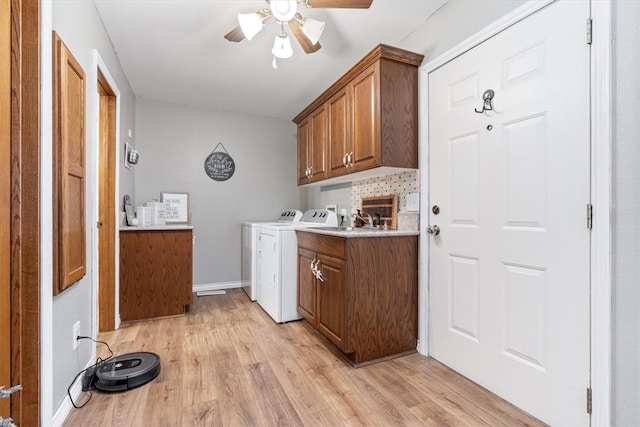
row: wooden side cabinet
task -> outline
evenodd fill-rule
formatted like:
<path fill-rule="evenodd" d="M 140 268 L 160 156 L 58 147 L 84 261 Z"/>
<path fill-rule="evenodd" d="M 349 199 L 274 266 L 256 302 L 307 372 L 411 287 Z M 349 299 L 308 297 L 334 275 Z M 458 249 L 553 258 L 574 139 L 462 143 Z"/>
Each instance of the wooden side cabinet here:
<path fill-rule="evenodd" d="M 120 232 L 120 314 L 123 321 L 147 319 L 158 317 L 183 314 L 192 301 L 192 229 L 188 229 L 130 230 Z"/>
<path fill-rule="evenodd" d="M 418 236 L 399 236 L 346 238 L 323 235 L 300 230 L 298 234 L 298 310 L 308 323 L 339 349 L 355 367 L 415 352 L 417 343 L 418 279 L 417 268 Z"/>

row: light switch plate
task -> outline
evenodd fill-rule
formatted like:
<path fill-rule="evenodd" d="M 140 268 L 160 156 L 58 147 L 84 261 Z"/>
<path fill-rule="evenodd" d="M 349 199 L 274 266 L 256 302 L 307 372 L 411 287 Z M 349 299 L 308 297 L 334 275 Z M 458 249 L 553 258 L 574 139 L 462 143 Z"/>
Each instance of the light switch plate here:
<path fill-rule="evenodd" d="M 419 199 L 420 193 L 411 193 L 406 195 L 406 211 L 409 212 L 418 212 L 419 210 Z"/>

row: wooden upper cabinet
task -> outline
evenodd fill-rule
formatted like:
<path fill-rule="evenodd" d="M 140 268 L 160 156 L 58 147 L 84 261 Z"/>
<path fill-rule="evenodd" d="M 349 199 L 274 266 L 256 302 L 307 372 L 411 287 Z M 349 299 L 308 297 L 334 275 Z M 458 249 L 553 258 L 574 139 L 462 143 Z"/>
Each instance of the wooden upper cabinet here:
<path fill-rule="evenodd" d="M 319 111 L 326 110 L 328 128 L 326 141 L 327 169 L 312 179 L 297 180 L 299 185 L 383 166 L 397 168 L 418 168 L 418 67 L 423 59 L 422 55 L 383 45 L 379 45 L 313 102 L 293 120 L 298 126 L 299 134 L 304 132 L 307 120 Z M 300 150 L 297 156 L 309 155 Z"/>
<path fill-rule="evenodd" d="M 86 185 L 85 144 L 86 79 L 83 69 L 56 33 L 54 31 L 53 36 L 54 49 L 53 96 L 53 110 L 54 114 L 53 127 L 53 244 L 54 294 L 62 292 L 86 275 L 86 252 L 85 189 Z"/>

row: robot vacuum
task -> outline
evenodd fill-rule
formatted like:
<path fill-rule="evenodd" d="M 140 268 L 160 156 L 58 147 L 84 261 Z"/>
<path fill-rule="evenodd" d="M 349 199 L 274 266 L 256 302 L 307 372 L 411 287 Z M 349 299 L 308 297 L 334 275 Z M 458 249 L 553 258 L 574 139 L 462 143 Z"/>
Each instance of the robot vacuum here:
<path fill-rule="evenodd" d="M 112 392 L 117 392 L 126 391 L 148 383 L 159 375 L 160 371 L 160 356 L 151 352 L 135 352 L 114 357 L 104 361 L 90 368 L 85 372 L 82 389 L 86 391 L 97 389 L 101 391 Z"/>

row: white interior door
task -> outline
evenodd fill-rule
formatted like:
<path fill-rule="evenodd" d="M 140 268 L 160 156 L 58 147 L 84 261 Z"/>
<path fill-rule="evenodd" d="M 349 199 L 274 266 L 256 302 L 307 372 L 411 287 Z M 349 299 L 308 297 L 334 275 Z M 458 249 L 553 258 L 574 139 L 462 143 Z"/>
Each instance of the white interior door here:
<path fill-rule="evenodd" d="M 589 233 L 585 213 L 590 199 L 589 64 L 589 47 L 586 41 L 586 21 L 589 15 L 589 1 L 559 1 L 545 8 L 430 73 L 429 78 L 429 164 L 430 226 L 439 226 L 440 234 L 429 239 L 429 348 L 432 356 L 550 425 L 584 425 L 589 421 L 586 409 L 586 391 L 589 386 L 589 289 Z M 494 90 L 493 111 L 476 113 L 482 106 L 482 94 L 488 89 Z"/>

